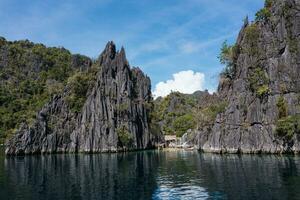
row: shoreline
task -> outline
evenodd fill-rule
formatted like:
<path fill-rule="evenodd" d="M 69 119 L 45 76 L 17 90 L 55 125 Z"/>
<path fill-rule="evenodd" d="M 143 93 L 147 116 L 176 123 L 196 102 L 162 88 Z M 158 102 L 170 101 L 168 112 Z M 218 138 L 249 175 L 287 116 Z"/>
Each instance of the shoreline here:
<path fill-rule="evenodd" d="M 35 156 L 56 155 L 84 155 L 115 154 L 122 154 L 138 152 L 151 151 L 157 151 L 174 152 L 178 151 L 193 152 L 197 152 L 201 154 L 205 154 L 226 155 L 237 155 L 241 156 L 246 155 L 255 155 L 259 156 L 264 155 L 287 156 L 300 156 L 300 152 L 279 152 L 275 153 L 267 152 L 246 152 L 248 153 L 242 152 L 223 152 L 203 151 L 202 149 L 192 148 L 186 148 L 172 147 L 162 148 L 142 149 L 133 150 L 127 151 L 107 152 L 51 152 L 46 152 L 42 153 L 40 152 L 24 154 L 5 154 L 5 149 L 0 144 L 0 150 L 3 152 L 6 157 L 16 157 Z"/>
<path fill-rule="evenodd" d="M 165 147 L 167 148 L 162 148 L 157 150 L 170 151 L 199 151 L 200 153 L 199 149 L 193 148 L 189 148 L 175 147 Z"/>

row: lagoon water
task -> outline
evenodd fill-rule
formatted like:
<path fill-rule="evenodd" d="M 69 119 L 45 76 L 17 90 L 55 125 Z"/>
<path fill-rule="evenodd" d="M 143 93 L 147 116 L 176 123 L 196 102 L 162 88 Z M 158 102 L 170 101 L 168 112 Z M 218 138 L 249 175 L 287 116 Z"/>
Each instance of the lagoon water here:
<path fill-rule="evenodd" d="M 294 156 L 254 155 L 226 155 L 206 154 L 190 151 L 153 151 L 110 154 L 86 154 L 54 155 L 15 157 L 5 157 L 2 152 L 0 156 L 0 199 L 8 200 L 13 199 L 37 200 L 84 199 L 163 199 L 278 199 L 300 199 L 300 157 Z"/>

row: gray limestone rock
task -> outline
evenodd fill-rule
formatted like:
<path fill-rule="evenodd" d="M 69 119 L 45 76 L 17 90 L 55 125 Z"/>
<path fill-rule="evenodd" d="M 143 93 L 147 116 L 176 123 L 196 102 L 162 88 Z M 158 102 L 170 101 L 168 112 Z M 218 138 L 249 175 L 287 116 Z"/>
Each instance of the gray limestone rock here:
<path fill-rule="evenodd" d="M 65 99 L 68 95 L 68 89 L 65 90 L 64 94 L 53 97 L 51 101 L 42 108 L 37 115 L 36 121 L 31 125 L 23 124 L 17 132 L 6 144 L 6 155 L 46 153 L 85 152 L 89 153 L 98 152 L 113 152 L 127 150 L 133 150 L 151 148 L 155 145 L 156 139 L 149 131 L 149 109 L 147 105 L 152 102 L 150 79 L 138 68 L 130 68 L 123 48 L 118 52 L 113 42 L 109 42 L 105 49 L 99 57 L 96 63 L 100 69 L 97 73 L 96 81 L 89 88 L 84 105 L 79 113 L 73 113 L 70 109 Z M 74 65 L 90 65 L 89 61 L 81 61 L 74 55 L 73 60 Z"/>
<path fill-rule="evenodd" d="M 235 62 L 236 71 L 233 80 L 223 79 L 220 82 L 217 95 L 228 100 L 229 104 L 225 112 L 219 115 L 210 129 L 202 129 L 195 132 L 198 137 L 197 143 L 202 151 L 206 152 L 229 153 L 278 153 L 299 152 L 300 134 L 296 132 L 291 139 L 280 137 L 276 134 L 276 124 L 279 117 L 279 113 L 277 105 L 278 99 L 281 95 L 287 103 L 288 111 L 288 115 L 300 115 L 300 53 L 300 0 L 283 0 L 281 1 L 272 1 L 272 6 L 269 8 L 271 15 L 268 19 L 261 20 L 250 24 L 246 21 L 238 37 L 236 45 L 239 49 Z M 259 96 L 251 87 L 251 83 L 250 79 L 253 74 L 254 69 L 259 67 L 267 78 L 267 85 L 268 91 L 266 95 Z M 255 36 L 250 42 L 247 34 L 253 34 Z"/>

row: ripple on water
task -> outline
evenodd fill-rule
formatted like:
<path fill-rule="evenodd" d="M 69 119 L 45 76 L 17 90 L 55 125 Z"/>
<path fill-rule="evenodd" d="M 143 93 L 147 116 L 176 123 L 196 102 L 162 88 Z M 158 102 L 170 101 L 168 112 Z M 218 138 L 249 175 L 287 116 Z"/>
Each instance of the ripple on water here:
<path fill-rule="evenodd" d="M 186 184 L 188 185 L 177 186 L 175 187 L 171 187 L 167 185 L 160 185 L 158 189 L 154 192 L 153 197 L 153 199 L 178 199 L 208 199 L 209 195 L 205 188 L 199 187 L 201 186 L 190 185 Z"/>

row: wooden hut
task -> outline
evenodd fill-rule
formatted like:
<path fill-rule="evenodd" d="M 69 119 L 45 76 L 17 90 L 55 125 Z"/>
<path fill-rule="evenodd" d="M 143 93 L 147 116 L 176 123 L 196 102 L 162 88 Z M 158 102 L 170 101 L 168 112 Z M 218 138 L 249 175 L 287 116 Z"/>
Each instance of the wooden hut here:
<path fill-rule="evenodd" d="M 165 146 L 168 147 L 170 147 L 168 146 L 172 143 L 176 144 L 177 140 L 177 139 L 176 135 L 165 135 L 164 140 L 165 138 Z"/>

